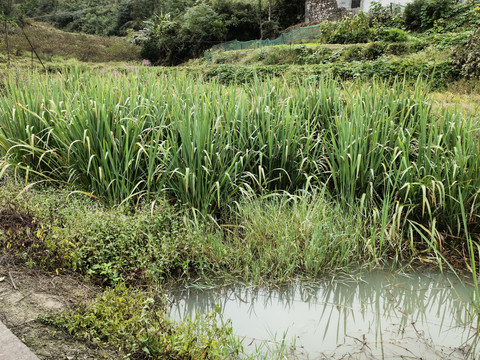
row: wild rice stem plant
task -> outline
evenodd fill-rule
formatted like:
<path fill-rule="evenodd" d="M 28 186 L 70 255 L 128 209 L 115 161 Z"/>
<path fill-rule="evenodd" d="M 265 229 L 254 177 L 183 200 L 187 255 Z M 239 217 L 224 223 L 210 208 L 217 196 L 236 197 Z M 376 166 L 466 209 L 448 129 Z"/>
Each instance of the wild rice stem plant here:
<path fill-rule="evenodd" d="M 288 82 L 279 78 L 227 86 L 179 71 L 159 74 L 142 68 L 126 73 L 93 71 L 84 72 L 73 69 L 60 75 L 24 74 L 4 79 L 0 97 L 0 146 L 5 166 L 16 166 L 55 180 L 70 183 L 112 204 L 164 194 L 186 207 L 217 216 L 247 192 L 256 196 L 283 190 L 293 194 L 310 186 L 325 186 L 341 201 L 343 208 L 354 208 L 362 199 L 365 213 L 381 208 L 382 227 L 388 227 L 386 219 L 394 219 L 399 234 L 409 219 L 428 225 L 434 218 L 439 232 L 456 236 L 462 233 L 461 209 L 456 197 L 460 189 L 464 195 L 470 229 L 478 232 L 480 203 L 477 199 L 480 186 L 480 124 L 458 112 L 445 110 L 440 116 L 432 111 L 431 102 L 421 90 L 425 85 L 420 79 L 413 90 L 405 81 L 342 84 L 332 78 L 302 79 Z"/>

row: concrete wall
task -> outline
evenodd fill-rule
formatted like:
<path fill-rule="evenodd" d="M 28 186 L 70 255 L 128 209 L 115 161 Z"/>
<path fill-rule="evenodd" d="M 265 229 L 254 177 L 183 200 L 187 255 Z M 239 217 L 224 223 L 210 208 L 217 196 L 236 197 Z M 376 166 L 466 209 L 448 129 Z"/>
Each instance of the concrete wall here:
<path fill-rule="evenodd" d="M 389 6 L 391 3 L 405 6 L 407 4 L 413 1 L 414 0 L 393 0 L 395 1 L 389 0 L 376 0 L 378 2 L 383 6 Z M 361 7 L 362 11 L 367 12 L 368 12 L 371 2 L 375 0 L 363 0 L 362 0 L 362 4 Z M 341 1 L 343 0 L 339 0 Z"/>

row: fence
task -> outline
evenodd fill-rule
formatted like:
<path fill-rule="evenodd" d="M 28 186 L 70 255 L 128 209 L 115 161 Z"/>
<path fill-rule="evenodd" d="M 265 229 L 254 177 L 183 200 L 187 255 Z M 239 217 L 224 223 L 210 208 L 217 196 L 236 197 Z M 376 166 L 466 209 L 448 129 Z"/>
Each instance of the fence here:
<path fill-rule="evenodd" d="M 313 25 L 311 26 L 303 27 L 295 29 L 283 34 L 277 38 L 273 40 L 268 39 L 262 40 L 240 41 L 235 40 L 219 44 L 212 47 L 210 51 L 222 50 L 224 51 L 248 49 L 253 49 L 268 46 L 287 44 L 287 45 L 292 44 L 305 39 L 316 39 L 320 37 L 320 25 Z"/>
<path fill-rule="evenodd" d="M 224 51 L 261 48 L 266 46 L 283 45 L 290 45 L 302 40 L 317 39 L 321 37 L 320 24 L 297 28 L 290 31 L 273 40 L 268 39 L 262 40 L 241 41 L 235 40 L 219 44 L 212 47 L 209 51 L 223 50 Z M 404 11 L 405 6 L 398 4 L 392 3 L 389 5 L 391 14 L 397 15 Z"/>

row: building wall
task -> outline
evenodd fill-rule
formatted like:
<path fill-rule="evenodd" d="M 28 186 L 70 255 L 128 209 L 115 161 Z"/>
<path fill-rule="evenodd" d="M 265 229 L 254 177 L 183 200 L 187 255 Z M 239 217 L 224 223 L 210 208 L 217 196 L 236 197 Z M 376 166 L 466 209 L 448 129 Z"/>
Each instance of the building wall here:
<path fill-rule="evenodd" d="M 414 0 L 393 0 L 395 1 L 389 0 L 362 0 L 362 4 L 361 8 L 363 12 L 368 12 L 369 9 L 372 2 L 375 1 L 379 3 L 383 6 L 389 6 L 391 3 L 404 6 L 409 3 L 413 1 Z"/>

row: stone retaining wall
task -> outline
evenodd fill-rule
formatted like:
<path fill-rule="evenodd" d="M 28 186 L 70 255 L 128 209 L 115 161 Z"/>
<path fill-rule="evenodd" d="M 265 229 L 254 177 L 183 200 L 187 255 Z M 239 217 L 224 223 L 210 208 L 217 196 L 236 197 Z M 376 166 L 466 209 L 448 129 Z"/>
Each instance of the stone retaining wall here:
<path fill-rule="evenodd" d="M 346 9 L 337 5 L 337 0 L 306 0 L 305 17 L 305 22 L 317 22 L 325 20 L 337 20 L 343 17 L 346 13 Z"/>

